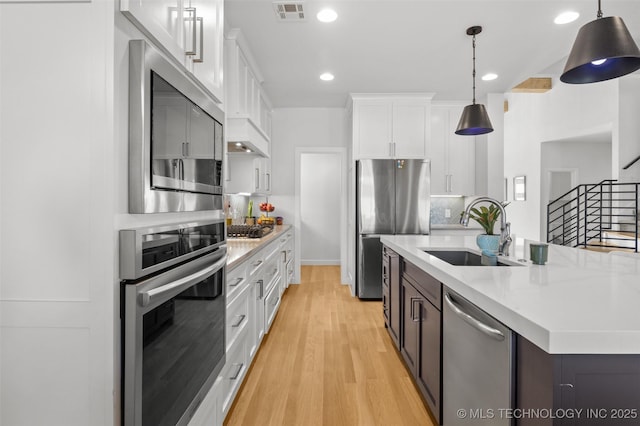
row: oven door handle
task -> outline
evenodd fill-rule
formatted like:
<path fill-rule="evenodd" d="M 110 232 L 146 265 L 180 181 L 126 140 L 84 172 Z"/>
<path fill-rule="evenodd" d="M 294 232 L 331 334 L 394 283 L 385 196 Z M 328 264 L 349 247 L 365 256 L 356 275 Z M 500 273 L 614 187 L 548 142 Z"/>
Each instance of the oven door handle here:
<path fill-rule="evenodd" d="M 139 302 L 142 307 L 150 306 L 156 299 L 164 299 L 164 295 L 169 292 L 176 293 L 176 294 L 205 279 L 213 275 L 226 265 L 227 259 L 227 255 L 225 255 L 213 264 L 201 270 L 166 285 L 162 286 L 146 291 L 141 292 L 139 296 Z"/>

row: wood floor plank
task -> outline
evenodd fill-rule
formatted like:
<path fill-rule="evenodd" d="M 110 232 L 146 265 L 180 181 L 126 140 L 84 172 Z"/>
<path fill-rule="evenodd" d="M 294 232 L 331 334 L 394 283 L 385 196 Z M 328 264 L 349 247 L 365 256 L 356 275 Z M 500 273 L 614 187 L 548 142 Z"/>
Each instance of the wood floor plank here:
<path fill-rule="evenodd" d="M 349 288 L 340 284 L 340 269 L 336 266 L 302 266 L 301 271 L 301 284 L 289 287 L 284 296 L 278 313 L 269 333 L 265 337 L 233 406 L 225 421 L 225 425 L 320 425 L 352 426 L 387 425 L 434 425 L 383 324 L 381 302 L 361 301 L 351 296 Z"/>

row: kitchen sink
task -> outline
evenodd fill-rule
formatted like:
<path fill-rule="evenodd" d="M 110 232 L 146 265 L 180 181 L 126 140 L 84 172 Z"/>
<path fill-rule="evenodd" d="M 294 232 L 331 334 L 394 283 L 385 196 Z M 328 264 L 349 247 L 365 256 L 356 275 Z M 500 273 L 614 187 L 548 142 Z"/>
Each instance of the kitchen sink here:
<path fill-rule="evenodd" d="M 459 266 L 488 266 L 481 263 L 482 256 L 473 252 L 465 250 L 422 250 L 427 253 L 440 259 L 452 265 Z M 498 261 L 496 266 L 522 266 L 521 264 L 511 261 L 506 261 L 498 256 Z"/>

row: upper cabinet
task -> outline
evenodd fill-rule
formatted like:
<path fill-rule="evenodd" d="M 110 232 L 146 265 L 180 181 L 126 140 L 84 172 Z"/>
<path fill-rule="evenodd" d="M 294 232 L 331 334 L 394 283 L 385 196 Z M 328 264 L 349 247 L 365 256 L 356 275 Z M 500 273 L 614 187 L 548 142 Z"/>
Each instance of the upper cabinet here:
<path fill-rule="evenodd" d="M 432 93 L 419 93 L 410 95 L 352 94 L 353 110 L 353 145 L 354 159 L 425 158 L 427 147 L 431 138 L 430 123 L 430 114 Z"/>
<path fill-rule="evenodd" d="M 241 142 L 259 154 L 268 156 L 271 133 L 271 105 L 262 88 L 262 78 L 258 69 L 239 29 L 233 29 L 228 32 L 225 44 L 226 95 L 227 141 L 232 142 Z"/>
<path fill-rule="evenodd" d="M 461 136 L 455 134 L 456 127 L 465 105 L 451 104 L 439 104 L 434 102 L 431 108 L 431 142 L 428 146 L 427 156 L 431 161 L 431 195 L 475 195 L 475 136 Z"/>
<path fill-rule="evenodd" d="M 224 35 L 223 0 L 120 0 L 120 9 L 133 23 L 188 73 L 192 75 L 197 84 L 217 102 L 222 103 L 224 94 L 223 77 L 223 49 Z"/>

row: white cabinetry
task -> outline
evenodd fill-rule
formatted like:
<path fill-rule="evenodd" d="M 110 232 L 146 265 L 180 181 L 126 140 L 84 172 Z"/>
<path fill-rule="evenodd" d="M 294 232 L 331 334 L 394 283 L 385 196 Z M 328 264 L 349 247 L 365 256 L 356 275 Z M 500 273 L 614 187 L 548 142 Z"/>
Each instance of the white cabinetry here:
<path fill-rule="evenodd" d="M 475 195 L 475 137 L 456 135 L 455 130 L 464 106 L 460 104 L 439 104 L 434 102 L 431 108 L 431 142 L 428 146 L 426 157 L 431 160 L 431 195 Z"/>
<path fill-rule="evenodd" d="M 281 295 L 293 281 L 294 269 L 294 241 L 293 234 L 294 230 L 290 229 L 280 238 L 281 248 L 281 281 L 280 285 L 281 289 Z"/>
<path fill-rule="evenodd" d="M 354 159 L 377 158 L 424 158 L 431 134 L 430 129 L 430 109 L 432 94 L 423 93 L 410 95 L 376 95 L 356 94 L 352 95 L 353 107 L 353 141 Z"/>
<path fill-rule="evenodd" d="M 187 72 L 195 77 L 195 81 L 218 102 L 223 102 L 223 29 L 223 0 L 120 0 L 120 9 L 137 27 L 151 39 Z"/>
<path fill-rule="evenodd" d="M 250 154 L 236 153 L 228 153 L 228 159 L 229 178 L 226 184 L 225 193 L 246 193 L 266 195 L 271 194 L 271 159 Z"/>
<path fill-rule="evenodd" d="M 268 156 L 271 133 L 271 106 L 261 86 L 263 80 L 241 33 L 238 29 L 233 29 L 228 32 L 225 47 L 226 88 L 227 138 L 228 142 L 241 142 L 261 155 Z"/>

